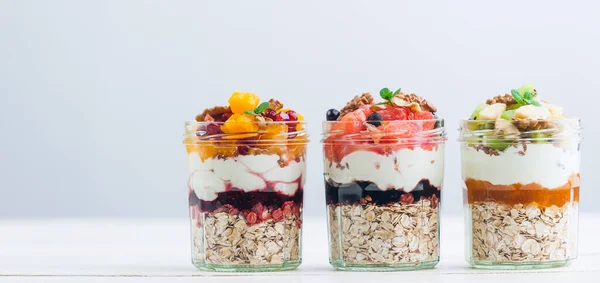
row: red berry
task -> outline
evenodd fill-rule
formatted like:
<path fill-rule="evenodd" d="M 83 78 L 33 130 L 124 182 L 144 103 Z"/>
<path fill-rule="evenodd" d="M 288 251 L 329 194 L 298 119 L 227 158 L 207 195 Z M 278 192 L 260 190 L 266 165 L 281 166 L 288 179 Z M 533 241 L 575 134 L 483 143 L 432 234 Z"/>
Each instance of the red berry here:
<path fill-rule="evenodd" d="M 289 117 L 290 118 L 288 114 L 283 112 L 279 112 L 281 113 L 277 114 L 276 118 L 273 120 L 278 121 L 289 121 Z"/>
<path fill-rule="evenodd" d="M 283 220 L 283 211 L 279 208 L 277 209 L 272 212 L 272 216 L 275 221 L 279 221 Z"/>
<path fill-rule="evenodd" d="M 206 131 L 207 126 L 205 124 L 201 124 L 197 129 L 196 135 L 199 137 L 200 137 L 207 134 Z"/>
<path fill-rule="evenodd" d="M 238 145 L 237 150 L 240 155 L 248 155 L 249 151 L 249 146 L 239 146 Z"/>
<path fill-rule="evenodd" d="M 264 209 L 261 214 L 258 214 L 260 219 L 264 221 L 265 220 L 269 219 L 270 215 L 271 216 L 268 210 L 269 209 Z"/>
<path fill-rule="evenodd" d="M 232 115 L 232 113 L 225 113 L 220 117 L 219 121 L 222 122 L 226 122 Z"/>
<path fill-rule="evenodd" d="M 287 111 L 287 115 L 289 116 L 289 120 L 292 121 L 296 121 L 298 120 L 298 116 L 296 112 L 292 110 L 288 110 L 290 111 Z"/>
<path fill-rule="evenodd" d="M 255 214 L 257 213 L 251 212 L 246 215 L 246 222 L 249 224 L 255 224 L 257 220 L 257 215 Z"/>
<path fill-rule="evenodd" d="M 214 135 L 219 134 L 221 133 L 221 129 L 219 125 L 213 123 L 206 125 L 206 131 L 207 135 Z"/>
<path fill-rule="evenodd" d="M 271 120 L 275 120 L 277 114 L 275 110 L 271 109 L 267 109 L 263 114 L 264 116 L 273 119 Z"/>
<path fill-rule="evenodd" d="M 283 213 L 285 217 L 290 217 L 293 213 L 293 204 L 290 202 L 285 202 L 282 207 Z"/>
<path fill-rule="evenodd" d="M 263 211 L 264 209 L 265 211 L 265 207 L 260 203 L 255 204 L 252 208 L 251 211 L 257 214 L 257 215 L 261 215 Z"/>

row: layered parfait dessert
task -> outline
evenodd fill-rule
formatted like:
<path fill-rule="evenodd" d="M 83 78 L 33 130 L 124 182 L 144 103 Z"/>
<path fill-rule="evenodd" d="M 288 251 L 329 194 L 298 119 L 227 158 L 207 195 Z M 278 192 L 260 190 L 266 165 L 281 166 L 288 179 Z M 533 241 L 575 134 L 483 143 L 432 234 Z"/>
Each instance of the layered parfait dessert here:
<path fill-rule="evenodd" d="M 489 268 L 507 268 L 550 267 L 564 264 L 577 255 L 577 217 L 579 194 L 580 135 L 578 119 L 566 118 L 561 107 L 542 100 L 532 86 L 528 84 L 507 94 L 494 97 L 479 105 L 468 120 L 462 121 L 461 126 L 462 175 L 465 199 L 467 228 L 467 259 L 474 267 Z"/>
<path fill-rule="evenodd" d="M 219 106 L 207 109 L 196 117 L 196 122 L 187 123 L 185 139 L 187 154 L 189 208 L 191 217 L 192 257 L 193 264 L 201 269 L 224 271 L 254 271 L 291 269 L 297 267 L 301 260 L 301 238 L 303 195 L 305 180 L 307 135 L 302 116 L 292 109 L 285 108 L 281 102 L 273 99 L 260 103 L 260 98 L 252 93 L 236 91 L 231 95 L 228 106 Z"/>
<path fill-rule="evenodd" d="M 405 269 L 430 268 L 436 265 L 439 259 L 439 207 L 444 167 L 444 152 L 445 132 L 442 120 L 436 118 L 436 108 L 424 99 L 414 94 L 407 94 L 398 89 L 394 91 L 384 88 L 379 92 L 384 101 L 377 103 L 369 93 L 356 96 L 340 110 L 330 109 L 327 113 L 323 136 L 324 158 L 324 171 L 330 247 L 330 262 L 334 267 L 344 270 L 372 270 L 376 271 Z"/>

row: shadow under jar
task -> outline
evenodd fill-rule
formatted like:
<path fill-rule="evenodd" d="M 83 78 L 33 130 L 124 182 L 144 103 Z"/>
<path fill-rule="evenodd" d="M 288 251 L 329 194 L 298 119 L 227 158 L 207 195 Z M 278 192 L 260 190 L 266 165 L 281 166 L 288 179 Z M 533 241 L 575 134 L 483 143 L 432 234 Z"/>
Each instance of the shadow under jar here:
<path fill-rule="evenodd" d="M 291 270 L 297 268 L 301 262 L 301 247 L 303 196 L 305 182 L 307 133 L 304 122 L 267 122 L 263 131 L 231 134 L 211 134 L 211 128 L 220 127 L 223 123 L 191 122 L 186 124 L 186 136 L 184 142 L 187 153 L 188 183 L 188 194 L 191 225 L 192 263 L 201 270 L 234 272 Z"/>
<path fill-rule="evenodd" d="M 439 214 L 444 165 L 444 152 L 446 135 L 442 120 L 412 120 L 408 121 L 388 121 L 396 130 L 377 133 L 363 132 L 349 134 L 340 129 L 346 128 L 343 121 L 324 122 L 323 144 L 324 152 L 324 181 L 325 185 L 329 239 L 329 261 L 336 269 L 355 271 L 389 271 L 433 268 L 439 262 Z"/>
<path fill-rule="evenodd" d="M 461 120 L 460 134 L 466 233 L 466 259 L 472 267 L 490 269 L 522 269 L 555 267 L 564 265 L 577 257 L 577 241 L 580 165 L 580 128 L 578 119 L 563 119 L 559 120 L 517 121 L 479 121 Z"/>

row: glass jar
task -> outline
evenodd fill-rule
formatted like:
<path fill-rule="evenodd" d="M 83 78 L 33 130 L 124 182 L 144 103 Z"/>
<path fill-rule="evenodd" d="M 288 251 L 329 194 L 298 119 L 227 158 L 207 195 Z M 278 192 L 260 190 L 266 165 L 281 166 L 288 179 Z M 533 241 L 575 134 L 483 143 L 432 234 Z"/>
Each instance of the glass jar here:
<path fill-rule="evenodd" d="M 301 253 L 303 192 L 305 183 L 307 134 L 304 122 L 267 122 L 257 131 L 232 134 L 217 133 L 224 123 L 212 122 L 187 122 L 184 143 L 186 147 L 188 175 L 188 192 L 191 227 L 192 264 L 202 270 L 234 272 L 291 270 L 297 268 L 302 260 Z M 239 127 L 228 122 L 227 126 L 231 128 L 245 127 L 240 123 Z"/>
<path fill-rule="evenodd" d="M 358 271 L 388 271 L 433 268 L 439 261 L 439 208 L 444 171 L 444 154 L 446 135 L 442 120 L 386 121 L 387 131 L 365 131 L 347 134 L 347 123 L 353 122 L 335 121 L 323 122 L 324 169 L 329 243 L 329 261 L 336 269 Z"/>
<path fill-rule="evenodd" d="M 473 267 L 491 269 L 519 269 L 555 267 L 564 265 L 577 256 L 578 209 L 580 168 L 580 128 L 578 119 L 561 119 L 563 120 L 485 121 L 462 120 L 460 130 L 462 173 L 466 228 L 466 259 Z"/>

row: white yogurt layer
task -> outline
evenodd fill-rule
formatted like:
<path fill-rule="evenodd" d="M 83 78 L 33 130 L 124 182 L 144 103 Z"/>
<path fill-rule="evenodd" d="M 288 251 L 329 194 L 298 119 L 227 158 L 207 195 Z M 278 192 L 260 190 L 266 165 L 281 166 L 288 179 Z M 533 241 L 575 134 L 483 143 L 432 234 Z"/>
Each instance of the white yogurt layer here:
<path fill-rule="evenodd" d="M 520 155 L 518 151 L 523 151 L 522 145 L 518 148 L 510 147 L 503 152 L 498 156 L 491 156 L 466 145 L 462 145 L 462 174 L 463 180 L 469 178 L 482 181 L 487 181 L 495 185 L 509 185 L 518 183 L 523 184 L 537 183 L 545 188 L 551 189 L 559 187 L 566 184 L 571 176 L 579 173 L 579 151 L 577 143 L 558 147 L 551 144 L 527 144 L 527 148 L 524 155 Z"/>
<path fill-rule="evenodd" d="M 235 158 L 219 159 L 214 158 L 201 161 L 198 153 L 193 152 L 188 154 L 187 166 L 189 177 L 189 185 L 200 199 L 207 201 L 212 201 L 217 197 L 217 193 L 224 192 L 228 186 L 239 188 L 247 192 L 266 189 L 267 182 L 273 183 L 273 188 L 277 191 L 287 195 L 294 195 L 299 186 L 296 180 L 301 177 L 301 185 L 304 186 L 305 162 L 301 162 L 291 161 L 288 166 L 281 168 L 278 163 L 279 155 L 255 155 L 239 156 Z"/>
<path fill-rule="evenodd" d="M 357 181 L 368 181 L 374 183 L 381 190 L 391 189 L 402 190 L 408 192 L 412 191 L 422 179 L 428 179 L 433 186 L 440 187 L 443 181 L 444 165 L 444 145 L 440 145 L 435 149 L 430 151 L 419 148 L 411 149 L 402 149 L 390 155 L 383 155 L 368 151 L 356 151 L 349 154 L 344 157 L 339 164 L 326 160 L 324 165 L 326 177 L 337 183 L 345 184 Z"/>

